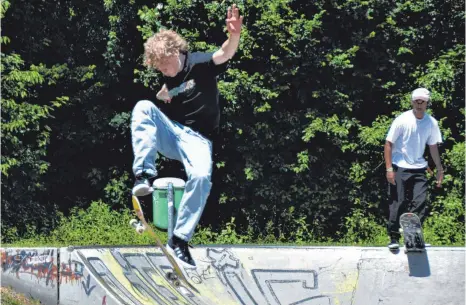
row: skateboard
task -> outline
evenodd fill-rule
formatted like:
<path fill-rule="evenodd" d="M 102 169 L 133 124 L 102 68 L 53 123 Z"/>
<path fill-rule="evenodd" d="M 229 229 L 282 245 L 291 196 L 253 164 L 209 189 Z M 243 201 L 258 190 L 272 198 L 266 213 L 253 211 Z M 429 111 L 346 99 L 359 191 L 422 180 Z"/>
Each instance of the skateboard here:
<path fill-rule="evenodd" d="M 412 213 L 405 213 L 400 216 L 400 230 L 403 234 L 404 238 L 405 249 L 405 253 L 412 252 L 425 252 L 425 244 L 422 229 L 421 222 L 419 218 L 416 214 Z"/>
<path fill-rule="evenodd" d="M 174 257 L 170 255 L 167 250 L 153 230 L 148 224 L 145 219 L 142 209 L 141 205 L 137 197 L 132 196 L 132 204 L 137 216 L 142 223 L 138 225 L 136 220 L 131 220 L 130 225 L 134 227 L 138 233 L 142 233 L 143 231 L 147 231 L 154 239 L 156 243 L 160 248 L 165 256 L 168 260 L 172 266 L 174 271 L 165 273 L 165 277 L 177 287 L 179 287 L 182 282 L 189 288 L 198 293 L 199 292 L 187 279 L 181 270 Z"/>

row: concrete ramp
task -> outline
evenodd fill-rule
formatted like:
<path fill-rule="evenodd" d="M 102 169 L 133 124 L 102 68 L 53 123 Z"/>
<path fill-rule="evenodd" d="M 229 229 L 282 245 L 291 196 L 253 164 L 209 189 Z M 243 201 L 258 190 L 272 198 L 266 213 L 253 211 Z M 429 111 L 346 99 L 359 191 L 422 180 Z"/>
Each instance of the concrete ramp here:
<path fill-rule="evenodd" d="M 176 287 L 164 277 L 171 268 L 170 264 L 159 249 L 154 247 L 82 248 L 17 249 L 9 248 L 2 249 L 2 286 L 12 286 L 15 290 L 40 299 L 45 304 L 129 304 L 133 305 L 152 304 L 210 304 L 214 305 L 239 304 L 277 305 L 282 304 L 325 305 L 402 305 L 406 304 L 439 305 L 465 305 L 465 248 L 429 248 L 425 254 L 414 253 L 407 255 L 402 251 L 394 255 L 385 248 L 336 247 L 230 247 L 208 246 L 194 248 L 192 252 L 198 267 L 184 270 L 193 285 L 199 290 L 199 294 L 184 287 Z"/>

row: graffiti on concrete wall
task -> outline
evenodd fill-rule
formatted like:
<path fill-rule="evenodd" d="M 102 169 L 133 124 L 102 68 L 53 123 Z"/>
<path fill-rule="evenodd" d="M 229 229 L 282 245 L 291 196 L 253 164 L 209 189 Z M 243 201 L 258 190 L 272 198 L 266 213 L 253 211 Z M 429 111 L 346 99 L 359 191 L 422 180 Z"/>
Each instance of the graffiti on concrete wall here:
<path fill-rule="evenodd" d="M 62 262 L 60 266 L 60 272 L 58 272 L 57 259 L 57 249 L 21 249 L 7 248 L 0 250 L 1 254 L 1 270 L 3 274 L 14 274 L 17 279 L 28 279 L 35 280 L 39 283 L 44 283 L 45 286 L 56 287 L 57 281 L 74 284 L 79 282 L 83 275 L 84 266 L 81 262 L 69 260 L 68 262 Z"/>
<path fill-rule="evenodd" d="M 252 296 L 258 294 L 251 291 L 251 285 L 245 281 L 246 277 L 242 274 L 243 270 L 240 260 L 230 251 L 224 249 L 220 250 L 207 248 L 206 255 L 209 260 L 211 265 L 216 271 L 218 277 L 224 285 L 229 287 L 241 304 L 263 304 L 265 300 L 269 304 L 331 304 L 331 300 L 328 296 L 320 294 L 318 290 L 318 273 L 314 270 L 263 269 L 252 269 L 251 272 L 255 285 L 259 291 L 261 298 L 255 298 Z M 208 270 L 204 270 L 203 275 L 208 274 Z"/>
<path fill-rule="evenodd" d="M 84 264 L 76 260 L 72 260 L 70 259 L 66 262 L 62 262 L 60 266 L 60 284 L 64 283 L 71 284 L 79 283 L 81 282 L 81 285 L 85 285 L 84 281 L 81 281 L 82 277 L 83 279 L 84 273 Z"/>
<path fill-rule="evenodd" d="M 17 279 L 28 279 L 37 281 L 37 283 L 42 283 L 48 286 L 55 287 L 57 282 L 57 274 L 56 249 L 44 249 L 38 250 L 30 249 L 12 249 L 8 248 L 1 250 L 1 270 L 3 274 L 7 273 L 15 275 Z"/>
<path fill-rule="evenodd" d="M 332 303 L 330 297 L 320 292 L 319 287 L 318 272 L 313 270 L 261 269 L 245 270 L 239 258 L 235 257 L 234 253 L 225 249 L 206 248 L 205 257 L 199 260 L 202 267 L 184 270 L 193 283 L 199 287 L 206 284 L 206 289 L 220 283 L 224 288 L 223 293 L 228 294 L 240 304 L 303 304 L 328 305 Z M 182 288 L 176 287 L 165 276 L 168 271 L 172 271 L 171 265 L 161 252 L 147 251 L 143 252 L 137 251 L 114 249 L 106 250 L 110 256 L 101 255 L 102 253 L 78 251 L 79 256 L 85 265 L 101 284 L 111 292 L 120 303 L 141 305 L 146 303 L 165 304 L 204 304 L 201 300 L 186 287 Z M 88 294 L 93 293 L 89 278 L 85 285 L 83 280 L 83 286 Z M 121 281 L 121 272 L 126 280 Z M 108 257 L 112 257 L 112 262 L 108 261 Z"/>
<path fill-rule="evenodd" d="M 261 293 L 267 301 L 268 304 L 287 304 L 291 305 L 304 304 L 322 304 L 329 305 L 331 304 L 331 300 L 329 296 L 320 294 L 318 290 L 318 273 L 314 270 L 285 270 L 263 269 L 253 269 L 251 272 L 254 280 Z M 289 294 L 290 290 L 294 292 L 294 296 Z"/>
<path fill-rule="evenodd" d="M 206 256 L 210 264 L 216 273 L 221 282 L 230 289 L 241 304 L 259 304 L 253 297 L 246 284 L 243 280 L 243 277 L 241 273 L 241 265 L 240 260 L 236 258 L 232 252 L 223 249 L 219 250 L 208 248 L 206 251 Z M 203 274 L 205 274 L 209 271 L 204 270 Z"/>
<path fill-rule="evenodd" d="M 120 302 L 128 304 L 144 304 L 141 302 L 146 302 L 158 304 L 203 304 L 196 295 L 191 292 L 185 287 L 181 288 L 177 288 L 169 281 L 165 277 L 166 273 L 173 270 L 167 259 L 160 253 L 124 253 L 117 249 L 110 249 L 111 257 L 118 263 L 118 270 L 115 270 L 115 265 L 111 266 L 97 255 L 93 256 L 87 256 L 78 250 L 79 255 L 92 272 L 97 278 L 108 290 L 113 291 L 115 296 Z M 122 272 L 127 282 L 119 280 L 117 274 Z"/>

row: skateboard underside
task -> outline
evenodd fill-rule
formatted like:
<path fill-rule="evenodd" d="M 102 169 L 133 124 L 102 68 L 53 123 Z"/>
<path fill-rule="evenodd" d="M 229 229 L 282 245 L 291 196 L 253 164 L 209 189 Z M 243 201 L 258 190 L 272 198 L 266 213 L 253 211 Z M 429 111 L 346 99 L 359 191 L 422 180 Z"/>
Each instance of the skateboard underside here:
<path fill-rule="evenodd" d="M 421 223 L 419 217 L 412 213 L 404 213 L 400 218 L 400 225 L 404 238 L 405 252 L 425 252 L 425 244 L 423 236 Z"/>

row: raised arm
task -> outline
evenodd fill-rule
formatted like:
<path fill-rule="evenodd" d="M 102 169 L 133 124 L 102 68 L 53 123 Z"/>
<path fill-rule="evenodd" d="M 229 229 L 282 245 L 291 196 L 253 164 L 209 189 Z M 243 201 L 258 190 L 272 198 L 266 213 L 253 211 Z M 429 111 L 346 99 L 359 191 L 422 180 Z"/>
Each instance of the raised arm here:
<path fill-rule="evenodd" d="M 229 6 L 227 13 L 226 25 L 229 33 L 229 37 L 222 45 L 220 49 L 216 51 L 213 55 L 213 60 L 216 65 L 222 64 L 226 62 L 233 57 L 239 45 L 241 29 L 243 18 L 244 17 L 239 15 L 239 10 L 236 6 L 234 3 L 231 9 Z"/>

